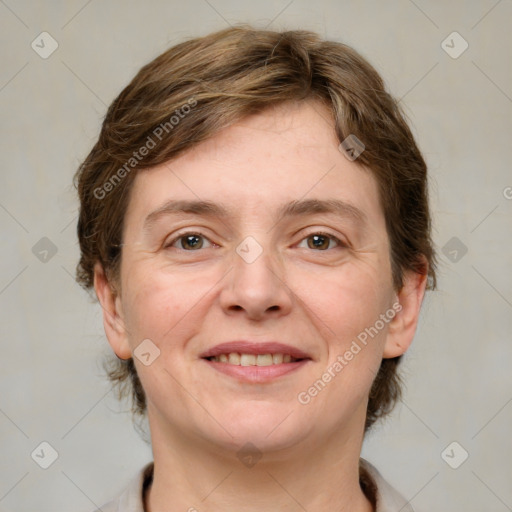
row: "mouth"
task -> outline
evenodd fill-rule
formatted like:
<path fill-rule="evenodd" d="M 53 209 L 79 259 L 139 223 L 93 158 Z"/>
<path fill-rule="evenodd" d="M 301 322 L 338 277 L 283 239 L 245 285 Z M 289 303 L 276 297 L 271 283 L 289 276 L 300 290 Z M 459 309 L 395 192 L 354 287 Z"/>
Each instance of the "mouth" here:
<path fill-rule="evenodd" d="M 211 368 L 224 374 L 233 377 L 242 382 L 262 383 L 267 382 L 296 371 L 303 367 L 313 359 L 309 355 L 296 348 L 286 345 L 272 342 L 266 343 L 255 343 L 241 341 L 219 344 L 200 356 Z"/>
<path fill-rule="evenodd" d="M 218 362 L 236 366 L 256 366 L 260 367 L 276 365 L 287 363 L 293 363 L 304 360 L 303 358 L 295 358 L 289 354 L 277 353 L 257 354 L 232 352 L 218 355 L 219 356 L 211 356 L 205 359 L 211 361 Z"/>

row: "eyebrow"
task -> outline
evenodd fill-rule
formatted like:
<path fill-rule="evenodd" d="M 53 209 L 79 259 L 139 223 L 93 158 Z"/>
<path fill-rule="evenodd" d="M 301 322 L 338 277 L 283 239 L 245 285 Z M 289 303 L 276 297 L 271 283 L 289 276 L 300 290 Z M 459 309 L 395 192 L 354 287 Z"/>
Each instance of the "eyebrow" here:
<path fill-rule="evenodd" d="M 366 213 L 351 203 L 338 199 L 308 199 L 306 200 L 296 200 L 282 205 L 278 211 L 278 218 L 285 218 L 310 215 L 315 214 L 333 214 L 343 218 L 348 218 L 354 220 L 359 224 L 363 224 L 367 223 L 367 217 Z M 143 229 L 145 231 L 149 230 L 160 218 L 170 215 L 176 215 L 191 214 L 212 217 L 226 218 L 232 214 L 233 210 L 225 205 L 203 200 L 169 200 L 148 215 L 145 219 Z"/>

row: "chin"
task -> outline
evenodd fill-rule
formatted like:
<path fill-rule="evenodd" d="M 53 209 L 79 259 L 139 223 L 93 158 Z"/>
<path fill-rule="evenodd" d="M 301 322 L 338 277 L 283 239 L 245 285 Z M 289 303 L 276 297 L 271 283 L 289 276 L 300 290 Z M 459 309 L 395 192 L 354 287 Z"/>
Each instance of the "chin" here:
<path fill-rule="evenodd" d="M 280 404 L 255 404 L 251 402 L 229 414 L 222 414 L 222 420 L 218 417 L 220 423 L 224 426 L 231 436 L 223 431 L 224 435 L 219 440 L 221 444 L 226 443 L 228 448 L 236 451 L 249 442 L 262 451 L 273 451 L 285 449 L 293 446 L 302 441 L 310 431 L 292 407 L 284 407 Z"/>

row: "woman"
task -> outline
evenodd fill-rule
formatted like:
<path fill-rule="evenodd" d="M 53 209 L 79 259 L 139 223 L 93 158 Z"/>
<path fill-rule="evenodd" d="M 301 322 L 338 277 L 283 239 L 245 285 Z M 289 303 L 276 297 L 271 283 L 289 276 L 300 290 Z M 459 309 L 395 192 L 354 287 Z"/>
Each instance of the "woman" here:
<path fill-rule="evenodd" d="M 109 107 L 98 141 L 76 174 L 81 206 L 78 230 L 81 252 L 76 278 L 85 288 L 93 288 L 102 306 L 106 336 L 118 360 L 109 375 L 115 384 L 130 382 L 135 413 L 148 416 L 154 460 L 141 470 L 123 493 L 101 510 L 137 511 L 323 510 L 378 511 L 413 509 L 360 454 L 364 433 L 394 406 L 401 393 L 397 365 L 413 339 L 425 290 L 435 288 L 435 254 L 432 244 L 426 166 L 396 101 L 387 93 L 377 71 L 351 48 L 304 31 L 275 32 L 244 27 L 232 28 L 179 44 L 145 65 Z"/>

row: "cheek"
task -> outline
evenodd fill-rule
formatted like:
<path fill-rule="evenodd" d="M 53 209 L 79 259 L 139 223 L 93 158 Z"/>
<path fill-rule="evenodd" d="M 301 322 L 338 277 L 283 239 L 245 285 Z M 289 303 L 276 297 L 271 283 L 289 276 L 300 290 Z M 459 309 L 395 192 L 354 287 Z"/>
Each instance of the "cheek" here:
<path fill-rule="evenodd" d="M 132 268 L 126 281 L 124 303 L 125 320 L 129 335 L 135 343 L 140 338 L 148 338 L 160 346 L 160 340 L 173 329 L 192 307 L 195 295 L 191 289 L 187 290 L 184 284 L 174 276 L 166 275 L 154 269 Z"/>
<path fill-rule="evenodd" d="M 364 262 L 352 262 L 341 267 L 336 270 L 314 275 L 307 273 L 297 274 L 295 279 L 296 283 L 294 287 L 298 297 L 306 306 L 305 310 L 311 312 L 311 318 L 329 340 L 329 350 L 341 350 L 364 329 L 373 325 L 382 313 L 389 308 L 389 286 L 387 276 L 382 279 L 374 266 Z"/>
<path fill-rule="evenodd" d="M 126 325 L 129 332 L 130 344 L 135 347 L 142 339 L 150 338 L 163 352 L 176 351 L 199 331 L 208 312 L 209 302 L 208 292 L 214 289 L 220 277 L 214 272 L 200 272 L 191 268 L 181 271 L 170 271 L 151 261 L 144 264 L 133 265 L 126 277 L 125 296 L 123 301 Z"/>

